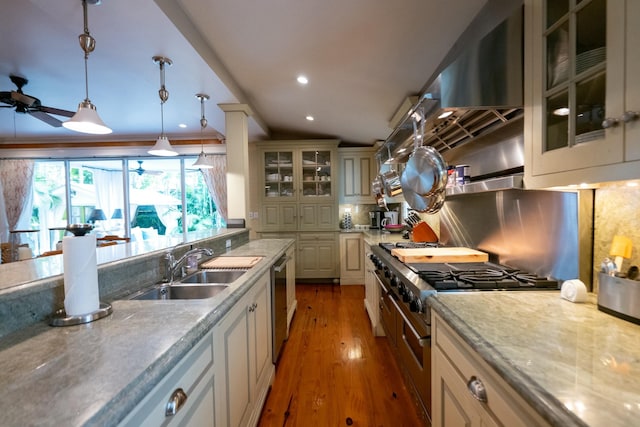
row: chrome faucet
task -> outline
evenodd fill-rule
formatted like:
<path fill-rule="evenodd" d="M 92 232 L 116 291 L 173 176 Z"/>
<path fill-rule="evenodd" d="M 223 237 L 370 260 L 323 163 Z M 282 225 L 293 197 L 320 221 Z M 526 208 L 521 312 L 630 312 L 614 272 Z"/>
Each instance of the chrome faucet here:
<path fill-rule="evenodd" d="M 214 251 L 208 248 L 194 248 L 186 252 L 183 256 L 176 260 L 173 252 L 175 248 L 168 252 L 165 256 L 166 265 L 166 269 L 165 278 L 168 283 L 172 283 L 174 281 L 176 272 L 184 263 L 189 257 L 199 254 L 203 254 L 207 256 L 214 256 Z"/>

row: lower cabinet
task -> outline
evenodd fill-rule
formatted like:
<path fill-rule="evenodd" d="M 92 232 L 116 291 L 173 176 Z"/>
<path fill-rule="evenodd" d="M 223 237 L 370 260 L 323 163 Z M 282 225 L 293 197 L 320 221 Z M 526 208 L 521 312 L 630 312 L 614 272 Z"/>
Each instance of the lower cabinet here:
<path fill-rule="evenodd" d="M 338 241 L 337 232 L 318 232 L 314 233 L 308 232 L 259 232 L 258 237 L 263 239 L 276 238 L 291 238 L 296 239 L 295 272 L 295 276 L 291 283 L 295 283 L 295 279 L 318 279 L 335 278 L 339 277 Z M 296 293 L 293 289 L 293 297 Z"/>
<path fill-rule="evenodd" d="M 319 233 L 299 233 L 297 245 L 298 249 L 298 254 L 296 264 L 297 271 L 296 277 L 303 279 L 328 278 L 337 278 L 339 273 L 337 251 L 337 233 L 331 232 L 321 232 Z"/>
<path fill-rule="evenodd" d="M 289 258 L 287 265 L 286 281 L 287 307 L 287 338 L 289 335 L 290 326 L 297 307 L 297 303 L 295 286 L 296 274 L 295 268 L 296 262 L 295 249 L 295 245 L 287 250 L 286 254 Z"/>
<path fill-rule="evenodd" d="M 215 359 L 220 368 L 215 378 L 216 403 L 216 425 L 231 427 L 256 425 L 275 371 L 272 361 L 271 330 L 271 299 L 269 274 L 265 274 L 246 295 L 241 298 L 214 329 L 215 349 Z"/>
<path fill-rule="evenodd" d="M 362 233 L 356 232 L 351 232 L 347 233 L 340 233 L 339 239 L 340 251 L 340 285 L 362 285 L 364 282 L 364 254 L 363 237 Z"/>
<path fill-rule="evenodd" d="M 256 425 L 275 371 L 272 361 L 272 342 L 271 293 L 270 274 L 266 273 L 257 281 L 249 292 L 242 297 L 224 317 L 172 370 L 122 422 L 120 427 L 161 426 L 236 427 Z"/>
<path fill-rule="evenodd" d="M 369 317 L 371 323 L 372 331 L 375 336 L 384 336 L 385 334 L 380 323 L 380 310 L 379 306 L 380 302 L 380 292 L 379 287 L 375 273 L 375 267 L 369 257 L 371 254 L 370 245 L 365 242 L 363 244 L 364 253 L 362 262 L 364 266 L 364 273 L 365 295 L 364 305 Z"/>
<path fill-rule="evenodd" d="M 444 320 L 434 313 L 432 319 L 432 427 L 457 426 L 545 426 L 550 425 L 539 415 L 488 365 L 448 326 Z"/>
<path fill-rule="evenodd" d="M 210 331 L 178 364 L 136 407 L 123 421 L 120 426 L 134 427 L 147 426 L 216 426 L 216 413 L 218 403 L 216 399 L 218 395 L 214 392 L 217 364 L 214 369 L 213 335 Z"/>

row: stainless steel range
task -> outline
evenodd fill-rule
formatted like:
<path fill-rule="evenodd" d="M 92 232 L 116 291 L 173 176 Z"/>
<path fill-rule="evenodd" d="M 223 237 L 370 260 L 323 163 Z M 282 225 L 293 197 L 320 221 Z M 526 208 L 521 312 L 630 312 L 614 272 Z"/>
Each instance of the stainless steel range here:
<path fill-rule="evenodd" d="M 437 243 L 398 242 L 396 243 L 381 243 L 377 246 L 372 246 L 370 258 L 373 264 L 380 289 L 380 319 L 386 334 L 395 350 L 400 363 L 420 400 L 426 413 L 431 417 L 431 386 L 430 312 L 426 300 L 429 296 L 442 292 L 494 291 L 559 290 L 559 281 L 490 262 L 452 263 L 403 263 L 391 254 L 392 248 L 437 247 Z"/>

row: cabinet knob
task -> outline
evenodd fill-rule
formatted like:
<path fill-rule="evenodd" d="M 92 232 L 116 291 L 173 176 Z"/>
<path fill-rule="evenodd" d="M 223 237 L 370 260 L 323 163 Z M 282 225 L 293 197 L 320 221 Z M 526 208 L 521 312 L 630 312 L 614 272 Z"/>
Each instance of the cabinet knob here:
<path fill-rule="evenodd" d="M 606 118 L 601 124 L 603 128 L 608 129 L 606 128 L 611 128 L 616 126 L 619 124 L 619 120 L 614 118 Z"/>
<path fill-rule="evenodd" d="M 623 113 L 622 118 L 621 118 L 623 122 L 628 123 L 634 121 L 638 119 L 640 114 L 639 112 L 631 111 L 625 111 L 627 112 Z"/>
<path fill-rule="evenodd" d="M 469 380 L 467 384 L 468 389 L 473 397 L 479 401 L 485 403 L 487 402 L 487 397 L 486 390 L 481 380 L 473 376 Z"/>
<path fill-rule="evenodd" d="M 165 414 L 166 417 L 172 416 L 176 414 L 181 408 L 187 400 L 187 395 L 182 388 L 178 388 L 171 395 L 169 400 L 166 405 Z"/>

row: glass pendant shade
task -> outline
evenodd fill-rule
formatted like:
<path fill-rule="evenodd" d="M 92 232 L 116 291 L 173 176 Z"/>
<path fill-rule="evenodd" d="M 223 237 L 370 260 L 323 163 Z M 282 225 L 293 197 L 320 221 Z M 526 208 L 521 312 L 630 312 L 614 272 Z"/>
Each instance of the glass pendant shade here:
<path fill-rule="evenodd" d="M 104 122 L 99 118 L 96 108 L 90 101 L 86 100 L 79 104 L 77 112 L 67 121 L 63 122 L 63 126 L 68 129 L 79 132 L 91 134 L 111 134 L 113 130 L 106 126 Z"/>
<path fill-rule="evenodd" d="M 148 152 L 151 155 L 168 157 L 171 156 L 177 156 L 178 154 L 172 147 L 167 137 L 162 134 L 157 140 L 155 144 Z"/>
<path fill-rule="evenodd" d="M 208 123 L 204 113 L 204 102 L 209 99 L 209 96 L 205 94 L 199 93 L 194 96 L 199 99 L 201 106 L 200 130 L 201 142 L 201 152 L 193 166 L 202 169 L 209 169 L 214 167 L 211 157 L 207 156 L 204 152 L 203 132 L 206 127 Z"/>
<path fill-rule="evenodd" d="M 209 169 L 214 167 L 211 163 L 209 155 L 208 157 L 204 152 L 201 152 L 198 157 L 195 163 L 192 165 L 201 169 Z"/>

